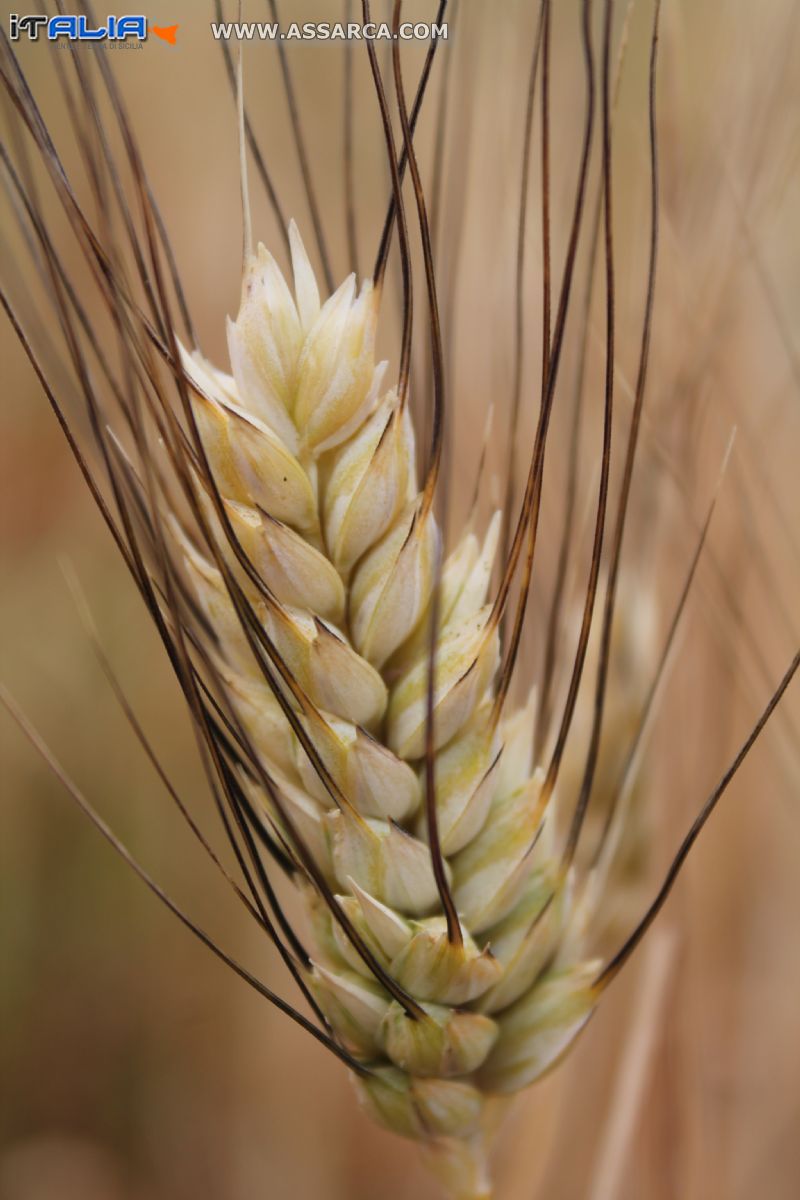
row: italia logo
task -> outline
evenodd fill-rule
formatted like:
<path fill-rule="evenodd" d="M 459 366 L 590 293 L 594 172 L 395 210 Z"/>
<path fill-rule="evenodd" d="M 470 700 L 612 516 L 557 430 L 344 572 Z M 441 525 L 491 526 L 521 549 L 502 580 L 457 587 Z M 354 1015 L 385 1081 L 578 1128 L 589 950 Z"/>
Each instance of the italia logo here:
<path fill-rule="evenodd" d="M 11 41 L 18 41 L 23 34 L 31 41 L 39 41 L 41 35 L 51 42 L 60 39 L 89 42 L 122 42 L 127 40 L 146 41 L 148 37 L 147 17 L 140 15 L 108 16 L 103 24 L 93 24 L 85 15 L 61 14 L 50 16 L 43 14 L 27 15 L 9 14 L 9 36 Z M 178 24 L 161 27 L 153 25 L 150 29 L 158 38 L 175 46 Z"/>

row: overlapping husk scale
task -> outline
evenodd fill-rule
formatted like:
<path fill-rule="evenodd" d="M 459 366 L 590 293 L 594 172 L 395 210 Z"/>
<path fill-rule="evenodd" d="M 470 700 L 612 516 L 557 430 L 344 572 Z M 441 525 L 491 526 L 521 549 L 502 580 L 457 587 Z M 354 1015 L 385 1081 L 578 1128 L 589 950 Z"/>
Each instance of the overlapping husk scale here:
<path fill-rule="evenodd" d="M 307 744 L 293 731 L 251 648 L 214 555 L 175 522 L 186 576 L 215 635 L 209 650 L 230 701 L 271 782 L 279 804 L 248 774 L 242 786 L 295 862 L 299 837 L 370 954 L 357 951 L 304 869 L 297 872 L 316 946 L 308 982 L 337 1039 L 371 1069 L 354 1081 L 362 1104 L 380 1124 L 424 1144 L 426 1156 L 454 1198 L 489 1196 L 484 1149 L 497 1100 L 540 1078 L 564 1053 L 592 1014 L 597 963 L 585 958 L 583 931 L 570 928 L 574 888 L 555 860 L 554 816 L 541 805 L 542 776 L 532 759 L 534 702 L 490 720 L 500 648 L 488 596 L 498 538 L 497 515 L 482 534 L 468 530 L 442 564 L 437 520 L 419 488 L 413 429 L 407 404 L 383 383 L 384 365 L 373 360 L 379 297 L 351 276 L 324 304 L 295 226 L 291 228 L 293 288 L 262 245 L 246 266 L 239 314 L 227 325 L 232 375 L 186 353 L 183 360 L 197 423 L 229 529 L 199 481 L 198 495 L 221 554 L 236 576 L 295 687 L 281 686 Z M 434 689 L 436 812 L 447 877 L 462 928 L 462 945 L 450 940 L 429 852 L 424 799 L 430 603 L 439 574 L 439 631 Z M 378 981 L 368 961 L 370 955 L 415 1003 L 413 1014 Z M 230 548 L 231 531 L 264 585 L 256 588 Z"/>

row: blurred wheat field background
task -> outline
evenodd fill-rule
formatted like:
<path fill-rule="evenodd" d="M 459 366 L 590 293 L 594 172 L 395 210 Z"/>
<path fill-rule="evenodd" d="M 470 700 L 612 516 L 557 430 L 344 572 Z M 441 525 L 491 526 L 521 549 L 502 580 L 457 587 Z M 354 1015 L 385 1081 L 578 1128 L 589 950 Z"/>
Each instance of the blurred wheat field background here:
<path fill-rule="evenodd" d="M 684 832 L 757 716 L 796 646 L 800 621 L 800 236 L 800 9 L 790 0 L 751 5 L 742 0 L 663 0 L 658 106 L 662 216 L 654 337 L 628 559 L 656 595 L 665 629 L 735 425 L 734 449 L 645 765 L 651 851 L 627 929 L 644 909 Z M 0 1200 L 284 1200 L 419 1200 L 437 1195 L 408 1145 L 375 1129 L 359 1111 L 343 1068 L 204 953 L 137 883 L 67 803 L 57 784 L 4 717 L 0 846 Z M 800 944 L 800 697 L 795 686 L 714 816 L 658 923 L 562 1068 L 517 1100 L 495 1155 L 498 1199 L 695 1200 L 792 1199 L 800 1176 Z M 276 956 L 223 891 L 165 799 L 104 679 L 68 585 L 74 574 L 89 600 L 102 643 L 168 770 L 210 828 L 212 817 L 179 688 L 12 331 L 2 327 L 1 677 L 67 768 L 134 853 L 200 923 L 280 990 L 286 988 Z M 460 0 L 438 58 L 418 137 L 423 170 L 430 181 L 439 90 L 453 56 L 440 211 L 433 213 L 445 308 L 453 528 L 468 508 L 489 396 L 498 403 L 486 468 L 496 500 L 502 500 L 507 407 L 512 381 L 515 241 L 526 80 L 536 6 Z M 224 319 L 239 303 L 241 229 L 235 113 L 220 49 L 210 34 L 211 4 L 144 5 L 155 24 L 179 24 L 178 42 L 112 56 L 207 355 L 226 365 Z M 618 439 L 628 426 L 648 253 L 646 79 L 651 3 L 633 4 L 614 129 L 618 291 Z M 288 48 L 318 193 L 324 200 L 337 281 L 347 270 L 341 136 L 342 43 L 301 43 Z M 559 1 L 554 12 L 552 64 L 554 265 L 560 273 L 582 114 L 576 0 Z M 274 46 L 254 43 L 245 50 L 245 95 L 287 213 L 312 237 Z M 363 46 L 353 46 L 359 269 L 370 270 L 390 184 Z M 541 347 L 537 169 L 534 155 L 525 291 L 526 330 L 521 445 L 533 437 Z M 602 407 L 602 293 L 595 289 L 580 483 L 587 498 L 596 486 Z M 554 419 L 552 466 L 544 484 L 543 580 L 555 565 L 569 423 Z M 19 54 L 58 144 L 69 128 L 48 47 L 28 45 Z M 398 283 L 391 274 L 380 328 L 386 356 L 397 361 Z M 254 234 L 278 253 L 279 228 L 253 176 Z M 549 592 L 534 590 L 523 651 L 534 669 Z M 302 0 L 302 20 L 338 20 L 339 3 Z M 4 203 L 2 260 L 14 262 L 20 234 Z M 415 391 L 425 392 L 424 322 L 415 347 Z M 402 52 L 415 81 L 426 47 L 410 43 Z M 433 20 L 433 5 L 408 3 L 408 19 Z M 565 348 L 565 395 L 575 374 L 574 342 Z M 48 319 L 44 301 L 31 283 L 32 318 Z M 81 173 L 74 147 L 65 143 L 67 166 Z M 27 287 L 9 268 L 12 292 Z"/>

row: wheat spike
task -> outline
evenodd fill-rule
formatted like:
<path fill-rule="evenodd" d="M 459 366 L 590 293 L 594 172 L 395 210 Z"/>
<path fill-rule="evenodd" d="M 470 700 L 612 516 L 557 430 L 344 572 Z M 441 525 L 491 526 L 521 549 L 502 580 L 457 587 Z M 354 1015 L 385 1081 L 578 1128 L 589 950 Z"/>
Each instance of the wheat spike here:
<path fill-rule="evenodd" d="M 295 862 L 317 944 L 307 981 L 336 1038 L 369 1067 L 357 1080 L 358 1096 L 373 1117 L 396 1132 L 420 1140 L 454 1196 L 484 1196 L 487 1101 L 534 1082 L 562 1055 L 592 1014 L 599 961 L 584 959 L 583 941 L 571 925 L 571 873 L 564 873 L 555 853 L 553 798 L 543 799 L 543 773 L 533 765 L 535 699 L 492 720 L 500 642 L 488 595 L 501 519 L 496 513 L 482 538 L 469 530 L 442 563 L 433 697 L 435 810 L 445 889 L 458 914 L 457 936 L 452 936 L 433 864 L 424 801 L 431 603 L 441 555 L 438 525 L 419 488 L 409 407 L 394 389 L 381 391 L 384 365 L 373 362 L 377 293 L 348 279 L 324 304 L 295 224 L 291 225 L 293 288 L 263 246 L 246 266 L 240 311 L 228 328 L 232 375 L 224 375 L 196 356 L 182 354 L 194 412 L 230 533 L 223 531 L 201 474 L 194 481 L 213 544 L 201 545 L 172 517 L 185 575 L 217 638 L 213 653 L 226 696 L 273 787 L 266 789 L 251 773 L 242 780 L 251 801 Z M 243 630 L 224 573 L 227 564 L 294 680 L 273 695 Z M 362 944 L 356 946 L 302 865 L 302 843 Z M 255 586 L 231 549 L 232 533 L 263 586 Z M 393 996 L 374 972 L 376 962 L 397 985 Z M 296 714 L 294 730 L 280 702 Z"/>

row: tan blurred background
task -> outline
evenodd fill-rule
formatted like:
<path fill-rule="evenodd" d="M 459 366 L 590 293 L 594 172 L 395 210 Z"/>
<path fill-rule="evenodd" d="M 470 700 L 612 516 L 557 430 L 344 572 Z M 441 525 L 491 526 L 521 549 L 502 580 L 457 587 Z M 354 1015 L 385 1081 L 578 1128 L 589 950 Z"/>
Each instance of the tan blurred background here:
<path fill-rule="evenodd" d="M 800 140 L 800 21 L 794 0 L 664 0 L 659 98 L 663 205 L 656 327 L 631 546 L 667 622 L 734 423 L 739 433 L 710 545 L 645 767 L 653 816 L 652 882 L 767 698 L 797 644 L 800 609 L 800 336 Z M 9 720 L 3 717 L 0 825 L 0 1200 L 377 1200 L 419 1200 L 436 1195 L 409 1146 L 375 1129 L 357 1110 L 343 1069 L 207 955 L 122 866 L 70 803 Z M 599 1200 L 791 1200 L 800 1180 L 800 747 L 800 696 L 796 685 L 701 840 L 651 939 L 610 993 L 568 1063 L 518 1103 L 496 1153 L 498 1200 L 593 1197 Z M 73 571 L 89 599 L 103 644 L 169 771 L 212 829 L 184 706 L 153 634 L 21 351 L 7 325 L 2 331 L 0 676 L 82 788 L 144 864 L 195 917 L 267 980 L 290 993 L 272 952 L 229 899 L 187 837 L 116 706 L 85 634 L 66 580 Z M 474 471 L 488 396 L 499 401 L 489 475 L 498 477 L 511 368 L 513 259 L 524 92 L 533 16 L 525 4 L 460 0 L 465 32 L 441 47 L 438 71 L 454 55 L 440 235 L 456 463 Z M 113 57 L 207 354 L 224 364 L 224 317 L 236 308 L 241 240 L 234 111 L 205 2 L 143 6 L 157 25 L 180 24 L 175 48 L 156 42 Z M 615 127 L 619 310 L 618 410 L 625 428 L 640 328 L 647 232 L 646 61 L 651 3 L 635 4 Z M 348 267 L 341 169 L 342 43 L 293 45 L 289 53 L 338 276 Z M 553 33 L 555 259 L 560 273 L 582 106 L 575 0 L 558 0 Z M 311 240 L 274 47 L 253 44 L 245 58 L 248 102 L 285 204 Z M 386 190 L 386 170 L 362 46 L 355 53 L 359 266 L 371 264 Z M 534 166 L 528 263 L 526 381 L 535 395 L 539 351 L 538 174 Z M 58 137 L 68 131 L 46 47 L 25 46 L 20 59 Z M 567 427 L 556 423 L 545 504 L 557 514 Z M 274 221 L 253 174 L 254 230 L 269 246 L 278 242 Z M 602 296 L 598 293 L 588 362 L 593 387 L 602 372 Z M 583 483 L 595 480 L 597 404 L 589 406 Z M 293 4 L 296 19 L 337 19 L 338 2 Z M 385 350 L 397 362 L 397 325 L 388 299 Z M 433 120 L 420 129 L 421 158 L 429 181 Z M 545 527 L 544 565 L 553 564 L 555 518 Z M 8 207 L 3 210 L 6 250 L 16 238 Z M 422 50 L 409 48 L 406 63 L 413 79 Z M 574 370 L 574 345 L 565 352 L 565 378 Z M 466 495 L 455 492 L 454 521 L 462 514 Z M 431 20 L 432 4 L 407 9 Z"/>

